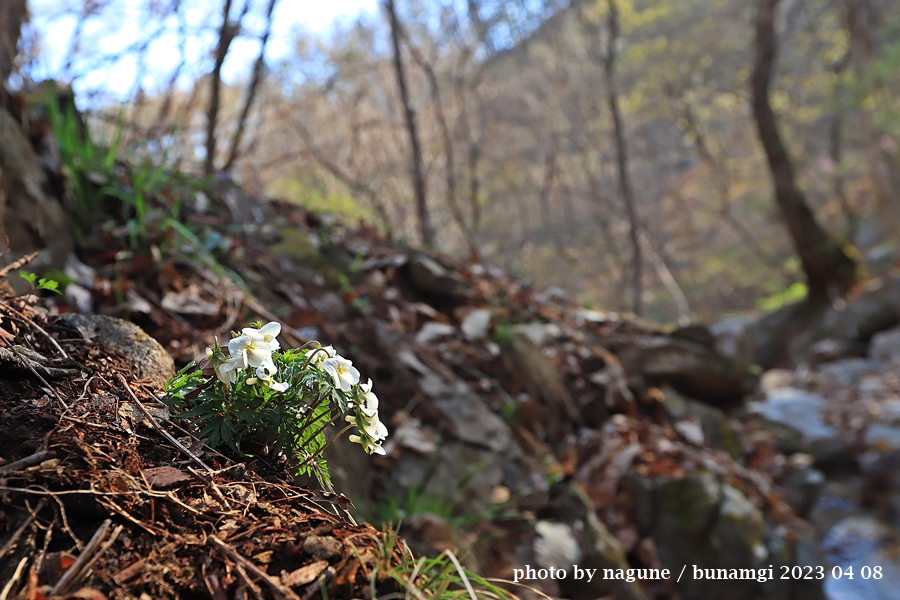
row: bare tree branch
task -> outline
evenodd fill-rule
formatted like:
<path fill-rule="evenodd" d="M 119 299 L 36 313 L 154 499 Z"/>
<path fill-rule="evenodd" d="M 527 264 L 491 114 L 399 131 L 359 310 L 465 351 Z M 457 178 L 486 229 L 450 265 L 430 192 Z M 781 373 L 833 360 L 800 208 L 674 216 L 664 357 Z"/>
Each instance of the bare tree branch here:
<path fill-rule="evenodd" d="M 401 26 L 396 11 L 394 0 L 385 0 L 383 5 L 390 23 L 393 52 L 393 63 L 402 104 L 411 147 L 412 159 L 411 167 L 421 241 L 424 247 L 432 247 L 434 240 L 434 232 L 430 219 L 426 198 L 426 186 L 421 148 L 416 120 L 416 115 L 410 101 L 400 44 L 401 35 Z"/>
<path fill-rule="evenodd" d="M 233 136 L 227 160 L 222 170 L 228 172 L 231 168 L 239 153 L 239 148 L 245 129 L 246 121 L 255 98 L 261 81 L 265 65 L 265 52 L 271 31 L 273 11 L 278 0 L 269 0 L 266 11 L 266 24 L 264 32 L 261 38 L 261 44 L 259 54 L 254 64 L 251 78 L 244 104 L 242 108 L 237 127 Z"/>
<path fill-rule="evenodd" d="M 465 239 L 470 257 L 476 260 L 479 254 L 477 242 L 471 229 L 466 222 L 459 202 L 457 190 L 457 176 L 454 155 L 454 147 L 444 107 L 440 88 L 437 76 L 431 63 L 424 58 L 421 53 L 407 37 L 407 44 L 414 60 L 424 72 L 429 82 L 431 97 L 443 142 L 446 166 L 445 173 L 447 192 L 447 203 L 452 215 Z"/>
<path fill-rule="evenodd" d="M 214 68 L 211 75 L 211 94 L 207 114 L 206 156 L 204 167 L 204 172 L 207 177 L 215 171 L 215 158 L 217 141 L 216 134 L 217 121 L 220 104 L 221 70 L 230 47 L 239 30 L 241 22 L 249 7 L 249 0 L 245 0 L 243 7 L 237 20 L 233 22 L 230 18 L 232 0 L 225 0 L 222 13 L 222 24 L 220 29 Z"/>

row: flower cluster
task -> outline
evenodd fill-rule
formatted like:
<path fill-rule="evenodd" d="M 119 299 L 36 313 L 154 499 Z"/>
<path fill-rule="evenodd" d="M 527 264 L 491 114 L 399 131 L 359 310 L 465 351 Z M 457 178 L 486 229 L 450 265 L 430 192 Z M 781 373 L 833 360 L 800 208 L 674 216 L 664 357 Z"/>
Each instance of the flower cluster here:
<path fill-rule="evenodd" d="M 304 374 L 293 380 L 295 384 L 303 380 L 292 392 L 299 397 L 322 397 L 320 385 L 324 384 L 334 390 L 323 397 L 333 398 L 341 412 L 350 413 L 344 418 L 358 427 L 358 434 L 348 437 L 353 442 L 360 443 L 368 454 L 386 454 L 380 443 L 387 438 L 388 430 L 378 417 L 378 399 L 372 391 L 372 380 L 360 384 L 360 374 L 351 361 L 339 355 L 332 346 L 319 346 L 311 349 L 278 354 L 280 364 L 285 367 L 288 380 L 297 377 L 297 371 L 285 361 L 288 354 L 305 362 L 303 371 L 317 373 L 311 380 Z M 273 353 L 281 348 L 277 339 L 282 326 L 274 321 L 266 324 L 242 329 L 240 334 L 235 333 L 227 345 L 227 351 L 217 342 L 206 351 L 209 363 L 218 379 L 224 384 L 226 396 L 239 387 L 239 383 L 264 386 L 275 392 L 286 392 L 291 384 L 274 380 L 278 371 Z M 304 414 L 311 406 L 304 404 L 297 409 Z M 252 371 L 246 379 L 241 379 L 241 372 Z"/>
<path fill-rule="evenodd" d="M 247 378 L 246 383 L 252 385 L 259 383 L 279 392 L 287 391 L 288 383 L 274 381 L 277 370 L 271 354 L 281 346 L 276 339 L 281 330 L 281 325 L 275 322 L 271 322 L 258 328 L 245 328 L 228 342 L 228 357 L 224 353 L 217 341 L 212 347 L 208 347 L 206 353 L 215 371 L 216 376 L 228 387 L 237 383 L 239 374 L 242 370 L 255 369 L 255 376 Z"/>
<path fill-rule="evenodd" d="M 381 442 L 387 437 L 388 431 L 385 425 L 378 419 L 378 398 L 372 391 L 372 382 L 370 378 L 367 383 L 359 385 L 361 396 L 356 416 L 348 415 L 346 420 L 357 425 L 359 429 L 359 435 L 352 435 L 348 437 L 351 442 L 360 443 L 369 454 L 374 453 L 384 455 L 385 451 L 381 446 Z"/>
<path fill-rule="evenodd" d="M 313 364 L 332 378 L 335 388 L 345 393 L 353 393 L 355 414 L 345 416 L 346 421 L 358 425 L 358 435 L 350 435 L 348 440 L 361 444 L 367 453 L 384 455 L 385 451 L 380 444 L 388 436 L 388 429 L 378 418 L 378 398 L 372 391 L 372 382 L 370 378 L 366 384 L 360 384 L 360 374 L 351 361 L 340 356 L 331 345 L 315 349 L 311 360 Z"/>

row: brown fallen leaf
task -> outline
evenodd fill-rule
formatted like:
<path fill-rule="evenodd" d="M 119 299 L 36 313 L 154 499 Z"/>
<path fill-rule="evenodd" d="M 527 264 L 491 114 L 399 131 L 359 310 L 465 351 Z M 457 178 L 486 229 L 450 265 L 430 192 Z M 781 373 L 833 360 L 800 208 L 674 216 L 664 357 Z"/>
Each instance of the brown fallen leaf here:
<path fill-rule="evenodd" d="M 173 467 L 164 466 L 142 470 L 143 474 L 150 486 L 159 489 L 171 489 L 193 479 L 191 476 Z"/>
<path fill-rule="evenodd" d="M 290 573 L 282 571 L 281 580 L 284 585 L 290 587 L 296 587 L 308 584 L 316 579 L 328 566 L 328 561 L 320 560 L 300 568 Z"/>

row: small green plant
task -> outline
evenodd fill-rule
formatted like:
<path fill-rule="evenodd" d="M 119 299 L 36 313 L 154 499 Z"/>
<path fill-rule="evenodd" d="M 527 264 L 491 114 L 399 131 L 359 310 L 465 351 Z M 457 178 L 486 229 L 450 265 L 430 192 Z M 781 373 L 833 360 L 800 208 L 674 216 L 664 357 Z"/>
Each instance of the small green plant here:
<path fill-rule="evenodd" d="M 435 557 L 421 557 L 417 560 L 403 541 L 390 527 L 386 527 L 383 533 L 376 538 L 375 566 L 368 572 L 371 598 L 385 599 L 392 598 L 443 599 L 467 599 L 474 600 L 492 598 L 504 600 L 515 600 L 517 596 L 497 584 L 509 584 L 527 588 L 521 584 L 514 584 L 510 581 L 483 577 L 462 566 L 453 552 L 447 550 Z M 392 582 L 406 593 L 379 594 L 381 588 L 386 587 L 385 582 Z M 546 595 L 538 592 L 539 596 L 550 599 Z"/>
<path fill-rule="evenodd" d="M 807 296 L 807 287 L 805 283 L 801 282 L 794 282 L 791 286 L 779 293 L 763 299 L 757 302 L 757 306 L 761 309 L 767 311 L 772 311 L 777 310 L 789 304 L 801 301 Z"/>
<path fill-rule="evenodd" d="M 40 278 L 34 273 L 22 271 L 18 275 L 30 283 L 33 289 L 46 290 L 53 292 L 57 294 L 63 294 L 59 289 L 59 282 L 52 279 Z"/>
<path fill-rule="evenodd" d="M 190 364 L 166 384 L 167 404 L 175 411 L 182 411 L 176 417 L 196 420 L 200 433 L 211 446 L 226 445 L 242 456 L 251 456 L 247 443 L 271 456 L 285 455 L 295 473 L 315 475 L 323 486 L 331 486 L 323 451 L 331 442 L 355 425 L 359 432 L 349 437 L 350 441 L 360 443 L 368 454 L 385 454 L 381 444 L 389 433 L 378 417 L 378 399 L 372 391 L 372 382 L 360 383 L 360 374 L 350 361 L 338 355 L 332 347 L 312 343 L 298 349 L 281 350 L 277 338 L 282 326 L 273 322 L 243 329 L 240 334 L 235 333 L 227 345 L 228 355 L 218 342 L 207 349 L 207 359 L 200 365 Z M 327 441 L 326 431 L 342 414 L 350 424 Z M 275 381 L 278 373 L 283 381 Z"/>
<path fill-rule="evenodd" d="M 455 515 L 455 502 L 446 495 L 429 494 L 420 490 L 418 485 L 412 485 L 407 490 L 405 498 L 398 499 L 396 495 L 392 495 L 382 501 L 377 501 L 372 504 L 371 509 L 375 522 L 383 525 L 400 523 L 409 517 L 426 513 L 435 515 L 450 523 L 456 524 L 457 519 Z"/>
<path fill-rule="evenodd" d="M 49 87 L 45 102 L 62 164 L 68 175 L 68 182 L 71 188 L 74 211 L 74 224 L 76 233 L 80 239 L 85 226 L 90 224 L 103 213 L 104 185 L 112 179 L 121 136 L 122 122 L 121 117 L 117 125 L 111 145 L 104 149 L 94 144 L 89 133 L 78 118 L 73 101 L 66 102 L 64 111 L 60 108 L 56 94 Z"/>

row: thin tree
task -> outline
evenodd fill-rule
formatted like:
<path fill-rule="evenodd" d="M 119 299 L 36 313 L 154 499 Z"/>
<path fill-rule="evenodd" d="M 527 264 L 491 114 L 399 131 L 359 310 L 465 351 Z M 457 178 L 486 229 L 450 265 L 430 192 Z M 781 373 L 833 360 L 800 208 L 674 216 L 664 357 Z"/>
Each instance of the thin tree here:
<path fill-rule="evenodd" d="M 207 115 L 206 155 L 204 167 L 204 173 L 208 176 L 214 172 L 217 141 L 216 128 L 220 104 L 221 70 L 232 42 L 238 34 L 241 22 L 249 9 L 249 0 L 246 0 L 237 20 L 232 22 L 230 15 L 233 0 L 225 0 L 222 13 L 222 23 L 220 29 L 214 67 L 211 77 L 211 92 Z"/>
<path fill-rule="evenodd" d="M 251 79 L 236 129 L 233 135 L 227 160 L 222 168 L 226 172 L 230 170 L 238 156 L 241 142 L 245 131 L 247 119 L 260 85 L 265 67 L 265 54 L 272 27 L 274 10 L 277 0 L 269 0 L 266 11 L 266 25 L 260 41 L 260 50 L 253 67 Z"/>
<path fill-rule="evenodd" d="M 643 259 L 640 241 L 640 230 L 633 191 L 628 170 L 628 150 L 625 138 L 624 126 L 619 107 L 615 73 L 617 53 L 616 48 L 619 34 L 618 9 L 615 0 L 608 0 L 608 9 L 607 22 L 608 30 L 606 51 L 604 57 L 604 70 L 607 82 L 607 102 L 613 123 L 617 164 L 617 171 L 620 193 L 624 203 L 629 224 L 629 233 L 632 249 L 631 287 L 632 297 L 632 309 L 635 315 L 642 315 L 642 276 Z"/>
<path fill-rule="evenodd" d="M 776 49 L 774 15 L 778 0 L 761 0 L 756 25 L 756 57 L 751 81 L 753 112 L 761 142 L 764 148 L 773 182 L 776 202 L 800 259 L 806 277 L 808 290 L 807 301 L 814 305 L 829 303 L 833 295 L 842 295 L 856 282 L 856 264 L 843 248 L 817 221 L 796 181 L 792 162 L 779 132 L 775 116 L 769 101 L 769 89 Z"/>
<path fill-rule="evenodd" d="M 410 101 L 400 42 L 402 36 L 401 27 L 393 0 L 385 0 L 384 6 L 390 25 L 393 50 L 393 63 L 406 123 L 412 153 L 411 168 L 421 241 L 424 247 L 432 247 L 434 240 L 434 231 L 431 224 L 426 199 L 426 188 L 421 147 L 415 112 Z"/>

